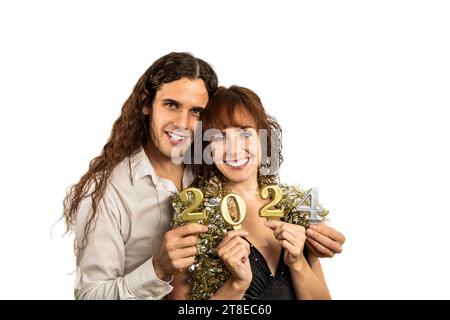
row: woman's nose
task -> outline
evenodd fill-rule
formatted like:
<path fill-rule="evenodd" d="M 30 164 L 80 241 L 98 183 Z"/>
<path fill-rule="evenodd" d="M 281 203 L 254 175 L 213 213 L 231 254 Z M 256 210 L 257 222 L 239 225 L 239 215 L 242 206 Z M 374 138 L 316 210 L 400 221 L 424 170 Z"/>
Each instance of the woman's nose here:
<path fill-rule="evenodd" d="M 234 136 L 229 139 L 229 143 L 227 143 L 227 154 L 237 155 L 244 151 L 245 151 L 245 139 L 243 139 L 238 136 Z"/>

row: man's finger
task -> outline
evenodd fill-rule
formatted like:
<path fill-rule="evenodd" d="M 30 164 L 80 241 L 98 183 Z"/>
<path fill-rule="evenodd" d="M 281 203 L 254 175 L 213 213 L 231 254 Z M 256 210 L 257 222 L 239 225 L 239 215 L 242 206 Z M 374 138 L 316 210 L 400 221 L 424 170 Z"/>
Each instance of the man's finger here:
<path fill-rule="evenodd" d="M 195 258 L 193 257 L 187 257 L 189 258 L 185 258 L 177 260 L 173 263 L 174 268 L 179 270 L 188 268 L 190 266 L 195 262 Z"/>
<path fill-rule="evenodd" d="M 342 250 L 341 244 L 320 233 L 310 228 L 306 231 L 307 236 L 313 239 L 318 242 L 323 246 L 332 251 L 335 253 L 340 253 Z"/>
<path fill-rule="evenodd" d="M 176 237 L 185 237 L 189 235 L 193 235 L 201 233 L 204 233 L 208 231 L 208 227 L 202 224 L 194 223 L 190 223 L 185 225 L 172 230 L 172 231 Z"/>
<path fill-rule="evenodd" d="M 175 258 L 176 259 L 181 259 L 191 257 L 196 255 L 197 251 L 197 247 L 195 246 L 190 246 L 192 247 L 188 247 L 180 249 L 174 251 L 173 255 Z"/>
<path fill-rule="evenodd" d="M 315 256 L 320 258 L 323 257 L 322 254 L 321 254 L 318 252 L 316 250 L 308 241 L 307 239 L 305 242 L 305 244 L 308 250 L 308 254 L 310 254 L 315 255 Z"/>
<path fill-rule="evenodd" d="M 181 248 L 193 246 L 197 245 L 198 241 L 198 238 L 195 236 L 191 235 L 183 238 L 176 239 L 175 238 L 173 243 L 175 247 Z"/>
<path fill-rule="evenodd" d="M 306 241 L 312 248 L 314 250 L 319 254 L 319 256 L 325 257 L 329 257 L 330 258 L 334 256 L 334 253 L 325 247 L 315 240 L 311 238 L 307 238 Z"/>
<path fill-rule="evenodd" d="M 345 236 L 341 233 L 339 232 L 335 229 L 329 226 L 324 223 L 318 223 L 320 224 L 315 224 L 311 225 L 311 228 L 316 231 L 341 244 L 342 245 L 345 241 Z"/>

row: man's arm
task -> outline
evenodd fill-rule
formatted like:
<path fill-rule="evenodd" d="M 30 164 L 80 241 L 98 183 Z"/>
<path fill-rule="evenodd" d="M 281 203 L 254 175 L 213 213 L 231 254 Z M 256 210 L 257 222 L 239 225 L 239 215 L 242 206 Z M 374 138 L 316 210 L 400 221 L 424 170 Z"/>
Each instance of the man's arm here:
<path fill-rule="evenodd" d="M 94 227 L 88 238 L 88 245 L 77 250 L 77 263 L 75 289 L 75 299 L 160 299 L 169 293 L 173 288 L 169 283 L 158 278 L 153 267 L 153 258 L 149 259 L 129 273 L 125 275 L 125 249 L 123 239 L 121 235 L 120 210 L 124 210 L 116 192 L 113 187 L 109 185 L 98 205 L 97 216 Z M 81 246 L 87 219 L 92 209 L 92 201 L 87 197 L 80 205 L 76 223 L 76 245 Z"/>
<path fill-rule="evenodd" d="M 99 202 L 95 227 L 89 235 L 87 246 L 77 254 L 77 276 L 75 288 L 75 299 L 161 299 L 172 291 L 173 287 L 169 283 L 173 274 L 177 271 L 187 267 L 193 263 L 196 252 L 197 234 L 208 230 L 206 226 L 194 223 L 169 231 L 164 235 L 161 247 L 158 254 L 148 259 L 135 269 L 125 275 L 125 250 L 124 243 L 121 233 L 121 221 L 127 219 L 127 215 L 121 214 L 125 209 L 113 186 L 108 186 L 103 197 Z M 81 240 L 88 215 L 91 209 L 91 201 L 87 199 L 81 205 L 77 220 L 77 239 Z"/>

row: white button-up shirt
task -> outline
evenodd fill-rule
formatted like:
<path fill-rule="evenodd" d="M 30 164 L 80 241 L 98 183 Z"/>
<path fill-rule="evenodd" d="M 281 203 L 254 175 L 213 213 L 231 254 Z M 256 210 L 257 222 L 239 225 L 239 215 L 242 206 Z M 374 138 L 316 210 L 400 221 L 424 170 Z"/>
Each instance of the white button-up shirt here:
<path fill-rule="evenodd" d="M 97 218 L 94 229 L 89 235 L 88 244 L 84 249 L 79 250 L 77 257 L 75 292 L 75 299 L 160 299 L 172 291 L 170 283 L 161 280 L 156 276 L 153 266 L 153 258 L 159 251 L 163 236 L 170 227 L 173 211 L 171 205 L 171 197 L 177 190 L 172 181 L 157 176 L 142 147 L 138 153 L 125 159 L 114 169 L 104 195 L 99 202 L 97 212 Z M 90 198 L 85 198 L 80 205 L 76 221 L 76 232 L 78 244 L 81 244 L 88 215 L 92 210 Z M 193 180 L 191 170 L 187 166 L 183 178 L 183 189 L 191 184 Z"/>

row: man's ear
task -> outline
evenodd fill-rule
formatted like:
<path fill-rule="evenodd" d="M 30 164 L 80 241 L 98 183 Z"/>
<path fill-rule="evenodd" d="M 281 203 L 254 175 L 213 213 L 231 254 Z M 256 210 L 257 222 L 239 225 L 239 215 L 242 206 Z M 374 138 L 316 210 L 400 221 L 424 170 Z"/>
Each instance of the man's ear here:
<path fill-rule="evenodd" d="M 145 115 L 149 115 L 149 108 L 146 106 L 145 105 L 142 109 L 142 113 Z"/>

